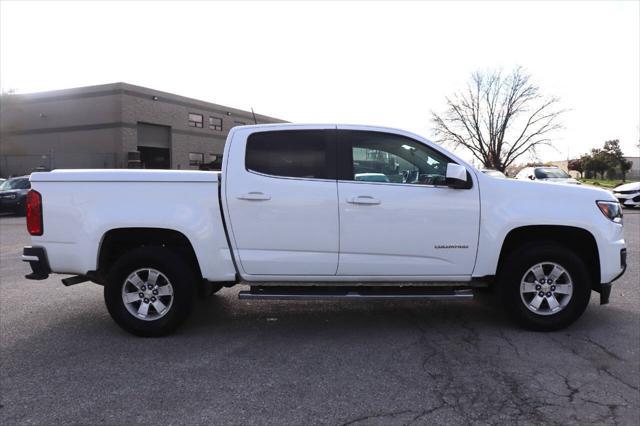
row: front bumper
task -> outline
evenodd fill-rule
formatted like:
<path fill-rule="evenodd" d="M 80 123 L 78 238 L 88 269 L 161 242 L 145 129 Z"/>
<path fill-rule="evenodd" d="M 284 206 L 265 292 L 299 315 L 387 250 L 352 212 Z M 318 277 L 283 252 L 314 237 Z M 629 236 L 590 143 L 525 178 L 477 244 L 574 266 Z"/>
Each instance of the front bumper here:
<path fill-rule="evenodd" d="M 27 246 L 23 248 L 22 261 L 30 263 L 32 273 L 25 275 L 25 278 L 33 280 L 43 280 L 47 278 L 52 271 L 51 271 L 46 254 L 46 250 L 42 247 L 37 247 Z"/>
<path fill-rule="evenodd" d="M 609 299 L 613 282 L 620 278 L 625 272 L 627 268 L 627 251 L 625 247 L 620 250 L 620 260 L 621 272 L 613 278 L 610 282 L 606 283 L 602 283 L 595 289 L 600 295 L 600 303 L 601 305 L 609 303 Z"/>
<path fill-rule="evenodd" d="M 640 205 L 640 192 L 630 193 L 632 194 L 625 194 L 613 192 L 613 196 L 618 200 L 621 205 L 630 207 L 632 206 L 636 206 Z"/>

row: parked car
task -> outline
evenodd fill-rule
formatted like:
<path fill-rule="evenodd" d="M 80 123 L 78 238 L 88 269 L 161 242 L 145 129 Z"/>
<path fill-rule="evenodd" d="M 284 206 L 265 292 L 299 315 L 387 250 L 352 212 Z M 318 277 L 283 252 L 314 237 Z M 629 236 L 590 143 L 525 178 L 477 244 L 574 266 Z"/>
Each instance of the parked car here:
<path fill-rule="evenodd" d="M 104 286 L 104 298 L 110 315 L 122 328 L 137 335 L 154 336 L 170 333 L 189 315 L 196 292 L 208 293 L 241 283 L 250 287 L 239 292 L 240 299 L 469 300 L 478 286 L 495 288 L 508 312 L 524 327 L 539 330 L 557 330 L 574 322 L 586 310 L 592 290 L 600 293 L 600 303 L 608 303 L 611 285 L 626 269 L 626 253 L 620 205 L 611 193 L 598 188 L 544 184 L 528 180 L 496 179 L 486 175 L 438 145 L 406 131 L 367 126 L 273 124 L 233 127 L 227 136 L 221 172 L 164 170 L 64 170 L 31 174 L 32 189 L 27 196 L 27 227 L 33 243 L 23 249 L 23 259 L 32 267 L 28 279 L 46 279 L 52 272 L 76 275 L 62 280 L 66 286 L 90 280 Z M 372 173 L 390 173 L 390 183 L 356 180 L 354 155 L 377 159 L 368 164 Z M 418 180 L 401 180 L 415 170 Z"/>
<path fill-rule="evenodd" d="M 527 167 L 523 169 L 516 175 L 515 179 L 522 179 L 537 180 L 546 182 L 581 185 L 581 183 L 559 168 L 554 166 L 547 166 L 543 167 Z"/>
<path fill-rule="evenodd" d="M 624 184 L 617 187 L 613 190 L 613 194 L 618 200 L 622 206 L 627 207 L 635 207 L 640 206 L 640 182 L 632 182 L 630 183 Z"/>
<path fill-rule="evenodd" d="M 37 166 L 36 168 L 31 171 L 34 172 L 45 172 L 50 171 L 50 169 L 44 166 Z"/>
<path fill-rule="evenodd" d="M 4 181 L 0 186 L 0 212 L 10 212 L 16 214 L 22 215 L 26 214 L 26 199 L 27 193 L 30 188 L 29 176 L 22 176 L 20 177 L 15 177 Z"/>
<path fill-rule="evenodd" d="M 481 172 L 487 175 L 498 178 L 506 178 L 506 175 L 500 171 L 499 170 L 489 169 L 480 169 Z"/>

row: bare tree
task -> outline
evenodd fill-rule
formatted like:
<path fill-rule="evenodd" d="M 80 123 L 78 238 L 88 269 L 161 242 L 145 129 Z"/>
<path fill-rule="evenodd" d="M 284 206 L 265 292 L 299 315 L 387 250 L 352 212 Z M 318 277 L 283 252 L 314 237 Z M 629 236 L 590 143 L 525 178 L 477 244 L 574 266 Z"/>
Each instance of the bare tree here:
<path fill-rule="evenodd" d="M 550 145 L 552 133 L 562 127 L 559 118 L 564 111 L 558 108 L 558 98 L 542 96 L 538 86 L 530 82 L 530 76 L 521 67 L 517 67 L 506 77 L 498 71 L 488 73 L 474 72 L 466 90 L 446 98 L 447 110 L 442 114 L 432 113 L 435 134 L 438 142 L 466 148 L 486 167 L 503 171 L 517 159 L 526 153 L 534 153 L 537 146 Z"/>

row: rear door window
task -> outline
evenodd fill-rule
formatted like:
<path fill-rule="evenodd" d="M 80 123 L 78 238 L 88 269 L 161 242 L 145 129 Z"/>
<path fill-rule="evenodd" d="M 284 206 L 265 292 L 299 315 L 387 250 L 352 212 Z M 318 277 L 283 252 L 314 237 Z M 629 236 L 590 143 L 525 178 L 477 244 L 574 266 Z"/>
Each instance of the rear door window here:
<path fill-rule="evenodd" d="M 268 175 L 283 177 L 313 179 L 335 179 L 335 150 L 333 142 L 334 130 L 287 130 L 283 131 L 259 132 L 251 134 L 247 141 L 245 162 L 247 170 Z"/>

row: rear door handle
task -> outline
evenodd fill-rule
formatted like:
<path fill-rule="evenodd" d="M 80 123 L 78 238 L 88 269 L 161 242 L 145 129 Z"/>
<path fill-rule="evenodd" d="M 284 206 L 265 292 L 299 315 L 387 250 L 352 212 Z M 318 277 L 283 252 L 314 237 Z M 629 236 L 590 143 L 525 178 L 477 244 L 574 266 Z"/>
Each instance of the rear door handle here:
<path fill-rule="evenodd" d="M 240 194 L 237 198 L 241 200 L 258 201 L 266 201 L 271 199 L 271 196 L 265 194 L 261 192 L 249 192 L 249 193 L 241 195 Z"/>
<path fill-rule="evenodd" d="M 353 204 L 373 205 L 377 205 L 381 204 L 381 201 L 377 199 L 370 196 L 356 196 L 347 199 L 347 202 Z"/>

